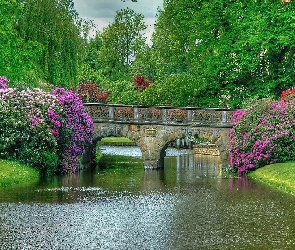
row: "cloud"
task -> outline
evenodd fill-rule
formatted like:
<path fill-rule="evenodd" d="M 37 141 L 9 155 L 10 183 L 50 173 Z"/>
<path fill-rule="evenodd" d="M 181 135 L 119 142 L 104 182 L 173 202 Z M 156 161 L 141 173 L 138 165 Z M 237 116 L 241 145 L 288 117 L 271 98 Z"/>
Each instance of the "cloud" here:
<path fill-rule="evenodd" d="M 163 3 L 163 0 L 137 0 L 137 2 L 133 2 L 129 0 L 125 0 L 125 2 L 118 0 L 74 0 L 75 7 L 81 17 L 86 17 L 90 19 L 103 18 L 113 18 L 118 10 L 124 9 L 128 7 L 138 13 L 143 14 L 145 18 L 155 18 L 157 11 L 158 7 L 162 7 Z"/>
<path fill-rule="evenodd" d="M 156 20 L 156 16 L 158 8 L 162 8 L 163 4 L 163 0 L 137 0 L 137 2 L 133 2 L 130 0 L 120 1 L 122 0 L 74 0 L 75 9 L 76 9 L 80 17 L 88 19 L 93 20 L 97 27 L 97 30 L 101 31 L 111 23 L 113 22 L 117 11 L 128 8 L 133 9 L 136 13 L 140 13 L 144 15 L 144 21 L 148 27 L 146 31 L 147 42 L 150 44 L 150 38 L 154 30 L 154 24 Z"/>

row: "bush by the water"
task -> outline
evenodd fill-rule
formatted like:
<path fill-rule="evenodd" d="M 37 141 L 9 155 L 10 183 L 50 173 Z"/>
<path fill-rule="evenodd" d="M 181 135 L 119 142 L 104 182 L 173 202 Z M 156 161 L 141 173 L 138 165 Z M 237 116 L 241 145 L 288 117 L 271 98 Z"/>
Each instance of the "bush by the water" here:
<path fill-rule="evenodd" d="M 34 89 L 18 90 L 14 88 L 8 88 L 9 81 L 4 77 L 0 77 L 0 130 L 1 134 L 0 139 L 0 158 L 14 160 L 18 160 L 22 163 L 35 167 L 41 172 L 52 173 L 60 170 L 71 171 L 76 171 L 78 166 L 78 156 L 83 153 L 85 145 L 92 141 L 93 123 L 90 117 L 84 110 L 82 102 L 74 92 L 59 88 L 55 88 L 53 93 L 47 93 L 40 89 Z"/>
<path fill-rule="evenodd" d="M 234 125 L 229 134 L 231 147 L 230 150 L 230 168 L 240 174 L 244 174 L 251 170 L 257 169 L 262 166 L 278 162 L 284 162 L 295 159 L 295 111 L 294 107 L 295 103 L 295 99 L 276 101 L 269 99 L 263 99 L 254 103 L 247 110 L 239 110 L 234 114 L 233 123 Z"/>

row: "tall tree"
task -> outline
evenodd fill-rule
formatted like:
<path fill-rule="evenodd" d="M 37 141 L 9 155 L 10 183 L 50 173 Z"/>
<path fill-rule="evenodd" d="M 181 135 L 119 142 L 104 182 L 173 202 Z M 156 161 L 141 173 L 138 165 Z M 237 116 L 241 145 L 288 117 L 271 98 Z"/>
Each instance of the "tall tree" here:
<path fill-rule="evenodd" d="M 160 12 L 156 27 L 156 31 L 153 38 L 155 50 L 158 58 L 157 75 L 164 76 L 181 72 L 187 72 L 197 77 L 194 84 L 196 102 L 200 105 L 217 105 L 219 97 L 224 96 L 228 99 L 230 106 L 235 107 L 239 106 L 243 98 L 256 95 L 260 97 L 273 96 L 279 96 L 280 91 L 293 86 L 294 82 L 295 63 L 294 48 L 295 31 L 293 25 L 295 5 L 294 1 L 269 0 L 263 1 L 251 0 L 247 1 L 241 0 L 230 1 L 222 0 L 214 0 L 210 1 L 198 0 L 189 1 L 183 0 L 166 0 L 164 10 Z"/>
<path fill-rule="evenodd" d="M 98 55 L 100 50 L 102 46 L 102 37 L 100 32 L 97 32 L 95 36 L 87 40 L 85 40 L 85 52 L 83 58 L 82 63 L 79 68 L 79 80 L 93 80 L 96 82 L 100 82 L 102 77 L 101 72 L 101 65 L 99 60 L 98 59 Z"/>
<path fill-rule="evenodd" d="M 294 76 L 294 45 L 295 32 L 291 21 L 294 17 L 294 2 L 284 3 L 280 1 L 244 1 L 240 0 L 231 2 L 225 1 L 221 4 L 217 5 L 220 1 L 206 2 L 202 3 L 201 11 L 195 17 L 195 21 L 198 25 L 195 31 L 202 40 L 195 50 L 195 66 L 206 81 L 208 88 L 211 88 L 213 94 L 218 94 L 222 90 L 228 90 L 229 95 L 234 106 L 239 104 L 245 93 L 261 97 L 272 96 L 279 96 L 281 90 L 293 86 Z M 198 66 L 202 64 L 202 68 Z"/>
<path fill-rule="evenodd" d="M 137 54 L 146 46 L 145 39 L 143 32 L 146 26 L 143 20 L 143 14 L 139 14 L 128 8 L 116 12 L 115 21 L 102 31 L 102 46 L 99 52 L 98 59 L 104 75 L 113 80 L 131 77 L 129 75 L 130 66 L 136 57 Z"/>
<path fill-rule="evenodd" d="M 79 52 L 82 41 L 80 35 L 80 31 L 77 25 L 78 16 L 74 8 L 73 0 L 22 0 L 23 10 L 23 14 L 20 20 L 20 31 L 23 38 L 27 41 L 36 41 L 41 44 L 43 49 L 41 58 L 39 63 L 44 74 L 46 80 L 55 85 L 64 86 L 64 87 L 74 85 L 76 82 L 77 70 L 79 58 Z"/>
<path fill-rule="evenodd" d="M 12 84 L 18 82 L 27 82 L 28 84 L 32 84 L 38 80 L 42 75 L 39 68 L 37 63 L 40 58 L 40 53 L 42 48 L 40 44 L 34 41 L 26 42 L 20 37 L 18 33 L 19 27 L 19 22 L 21 14 L 21 7 L 16 0 L 0 0 L 0 75 L 4 75 L 8 77 Z"/>
<path fill-rule="evenodd" d="M 190 47 L 196 43 L 192 35 L 194 32 L 194 23 L 192 22 L 194 14 L 198 11 L 197 0 L 188 1 L 182 0 L 177 1 L 173 0 L 165 1 L 163 10 L 159 10 L 158 17 L 155 27 L 155 31 L 152 38 L 155 55 L 154 57 L 156 61 L 158 77 L 168 76 L 168 75 L 177 73 L 188 72 L 190 68 L 190 59 L 189 57 Z"/>

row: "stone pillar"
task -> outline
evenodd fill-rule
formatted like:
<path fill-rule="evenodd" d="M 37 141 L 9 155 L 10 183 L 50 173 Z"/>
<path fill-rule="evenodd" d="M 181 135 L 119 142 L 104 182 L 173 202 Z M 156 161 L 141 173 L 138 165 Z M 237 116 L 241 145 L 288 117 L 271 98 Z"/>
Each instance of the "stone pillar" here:
<path fill-rule="evenodd" d="M 97 142 L 102 139 L 100 138 L 102 137 L 98 137 L 94 139 L 93 139 L 92 143 L 87 143 L 85 146 L 85 150 L 81 158 L 80 167 L 80 169 L 89 168 L 87 167 L 93 166 L 96 162 L 95 154 Z"/>
<path fill-rule="evenodd" d="M 159 131 L 159 128 L 156 128 L 146 127 L 141 131 L 142 133 L 140 138 L 138 141 L 138 146 L 139 146 L 141 150 L 144 163 L 144 168 L 147 169 L 158 169 L 163 168 L 164 157 L 163 154 L 162 150 L 165 145 L 165 137 L 162 136 L 162 131 Z"/>
<path fill-rule="evenodd" d="M 223 167 L 227 167 L 229 164 L 229 156 L 230 140 L 227 134 L 230 130 L 230 128 L 225 128 L 220 131 L 219 132 L 219 138 L 215 143 L 219 150 L 220 154 L 220 159 Z"/>

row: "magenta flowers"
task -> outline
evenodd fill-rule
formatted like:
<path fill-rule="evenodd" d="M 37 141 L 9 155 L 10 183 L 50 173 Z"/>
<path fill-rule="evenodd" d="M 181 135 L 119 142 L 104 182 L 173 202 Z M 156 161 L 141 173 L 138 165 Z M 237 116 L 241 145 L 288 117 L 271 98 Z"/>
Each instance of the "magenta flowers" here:
<path fill-rule="evenodd" d="M 61 154 L 62 164 L 64 170 L 69 171 L 75 172 L 79 166 L 78 161 L 78 156 L 82 154 L 85 149 L 85 145 L 88 143 L 92 143 L 92 138 L 94 129 L 93 122 L 91 118 L 85 111 L 81 100 L 78 95 L 72 91 L 66 90 L 58 87 L 53 90 L 53 95 L 56 96 L 59 104 L 63 108 L 62 115 L 60 118 L 61 126 L 59 126 L 59 132 L 61 136 L 66 137 L 60 140 L 59 146 Z M 53 115 L 51 112 L 50 115 L 53 119 L 57 119 L 57 115 Z"/>
<path fill-rule="evenodd" d="M 231 147 L 229 152 L 230 156 L 230 167 L 241 175 L 262 166 L 276 162 L 282 162 L 295 159 L 295 121 L 294 100 L 290 100 L 286 102 L 282 100 L 278 102 L 268 99 L 263 99 L 255 103 L 246 110 L 239 110 L 235 113 L 233 121 L 234 125 L 229 134 Z"/>
<path fill-rule="evenodd" d="M 6 77 L 0 77 L 0 128 L 1 132 L 0 143 L 0 156 L 1 158 L 18 160 L 28 165 L 34 166 L 42 172 L 52 173 L 58 171 L 76 171 L 79 167 L 79 157 L 83 154 L 86 144 L 92 143 L 93 130 L 93 123 L 90 117 L 85 111 L 82 102 L 76 93 L 60 88 L 56 88 L 52 93 L 48 93 L 40 89 L 28 89 L 20 91 L 16 89 L 8 88 L 7 83 L 9 82 Z"/>
<path fill-rule="evenodd" d="M 4 76 L 0 77 L 0 90 L 3 89 L 7 89 L 8 87 L 9 80 Z"/>

